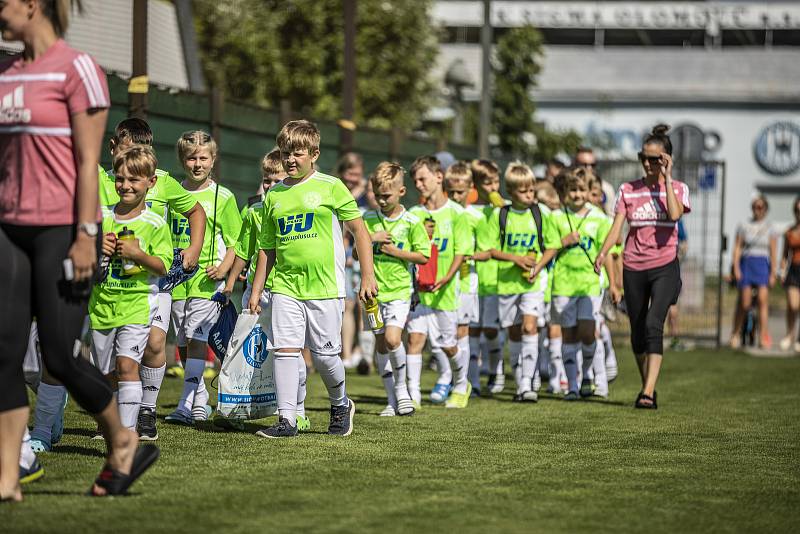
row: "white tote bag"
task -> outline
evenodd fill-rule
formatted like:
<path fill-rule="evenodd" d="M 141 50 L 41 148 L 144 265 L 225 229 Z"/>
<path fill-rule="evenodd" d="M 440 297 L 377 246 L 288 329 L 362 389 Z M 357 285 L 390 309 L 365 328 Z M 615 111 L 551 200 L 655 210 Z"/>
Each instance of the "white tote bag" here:
<path fill-rule="evenodd" d="M 219 377 L 217 411 L 224 417 L 236 419 L 258 419 L 273 415 L 277 412 L 277 406 L 273 372 L 273 361 L 267 336 L 257 323 L 258 316 L 245 309 L 238 317 L 226 354 Z"/>

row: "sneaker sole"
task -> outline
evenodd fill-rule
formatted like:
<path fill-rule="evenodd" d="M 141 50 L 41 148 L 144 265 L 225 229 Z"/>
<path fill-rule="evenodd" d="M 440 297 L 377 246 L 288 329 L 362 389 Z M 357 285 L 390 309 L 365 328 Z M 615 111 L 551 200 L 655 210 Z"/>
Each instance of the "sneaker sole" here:
<path fill-rule="evenodd" d="M 19 479 L 19 484 L 27 484 L 38 480 L 44 476 L 45 472 L 44 467 L 39 467 L 41 468 Z"/>
<path fill-rule="evenodd" d="M 155 436 L 150 436 L 142 434 L 139 435 L 139 441 L 155 441 L 159 438 L 157 432 Z"/>
<path fill-rule="evenodd" d="M 349 423 L 347 432 L 343 434 L 332 434 L 329 432 L 330 435 L 338 435 L 344 437 L 351 435 L 353 430 L 353 422 L 355 410 L 355 404 L 352 400 L 348 400 L 350 404 L 348 414 Z"/>
<path fill-rule="evenodd" d="M 267 434 L 260 431 L 259 431 L 254 434 L 258 437 L 269 439 L 281 439 L 288 438 L 297 437 L 297 434 L 292 435 L 280 436 L 272 436 Z"/>

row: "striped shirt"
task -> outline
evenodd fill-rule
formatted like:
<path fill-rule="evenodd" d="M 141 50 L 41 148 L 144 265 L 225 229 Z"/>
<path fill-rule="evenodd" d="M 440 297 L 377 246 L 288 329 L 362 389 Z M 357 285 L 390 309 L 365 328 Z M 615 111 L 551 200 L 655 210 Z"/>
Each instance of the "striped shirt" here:
<path fill-rule="evenodd" d="M 76 198 L 77 167 L 73 147 L 71 117 L 91 109 L 109 108 L 110 103 L 105 75 L 91 57 L 71 48 L 62 40 L 58 40 L 41 56 L 31 62 L 26 62 L 22 56 L 14 56 L 0 63 L 0 222 L 19 225 L 43 226 L 75 224 L 76 220 Z"/>

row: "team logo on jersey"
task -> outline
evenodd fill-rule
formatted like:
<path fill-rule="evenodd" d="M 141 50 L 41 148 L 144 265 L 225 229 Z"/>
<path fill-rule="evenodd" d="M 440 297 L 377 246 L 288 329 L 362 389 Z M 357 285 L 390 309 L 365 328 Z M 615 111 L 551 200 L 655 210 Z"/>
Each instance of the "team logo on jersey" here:
<path fill-rule="evenodd" d="M 10 92 L 4 95 L 0 99 L 0 123 L 29 123 L 31 120 L 31 110 L 24 108 L 24 86 L 19 85 Z"/>
<path fill-rule="evenodd" d="M 112 260 L 111 267 L 109 270 L 109 274 L 111 278 L 116 280 L 123 281 L 128 279 L 132 277 L 132 275 L 126 275 L 123 268 L 122 261 L 118 258 L 114 258 L 116 259 Z"/>
<path fill-rule="evenodd" d="M 246 339 L 242 348 L 244 357 L 248 364 L 255 368 L 260 368 L 268 356 L 267 343 L 267 337 L 265 333 L 259 329 L 255 329 Z"/>
<path fill-rule="evenodd" d="M 448 246 L 449 238 L 444 238 L 436 237 L 433 241 L 437 248 L 440 254 L 446 251 Z"/>
<path fill-rule="evenodd" d="M 282 241 L 317 237 L 317 232 L 309 233 L 309 230 L 313 227 L 314 215 L 313 211 L 308 213 L 296 214 L 278 218 L 278 231 Z M 293 233 L 299 235 L 288 235 Z"/>
<path fill-rule="evenodd" d="M 511 233 L 506 235 L 506 241 L 505 246 L 509 248 L 523 248 L 527 250 L 533 249 L 536 242 L 536 233 Z"/>
<path fill-rule="evenodd" d="M 175 236 L 179 236 L 183 235 L 190 236 L 190 228 L 189 224 L 188 219 L 178 217 L 172 220 L 172 232 Z"/>
<path fill-rule="evenodd" d="M 305 207 L 312 210 L 317 208 L 322 202 L 322 197 L 320 193 L 313 191 L 305 194 L 303 198 L 303 203 Z"/>

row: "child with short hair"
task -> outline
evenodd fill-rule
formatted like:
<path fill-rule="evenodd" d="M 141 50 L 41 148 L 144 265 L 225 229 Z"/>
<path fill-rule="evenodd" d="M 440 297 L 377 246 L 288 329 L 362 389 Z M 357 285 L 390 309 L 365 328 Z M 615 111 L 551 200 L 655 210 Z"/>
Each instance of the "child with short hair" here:
<path fill-rule="evenodd" d="M 208 396 L 203 381 L 203 375 L 208 349 L 208 338 L 210 330 L 217 322 L 220 312 L 219 302 L 212 300 L 212 296 L 223 289 L 225 277 L 234 260 L 234 248 L 241 229 L 241 220 L 235 197 L 231 191 L 215 182 L 211 177 L 218 150 L 215 140 L 205 131 L 192 131 L 183 133 L 176 143 L 177 158 L 183 167 L 186 177 L 181 184 L 202 206 L 207 215 L 207 220 L 198 271 L 188 280 L 173 290 L 172 317 L 175 325 L 178 349 L 184 362 L 184 388 L 176 410 L 165 418 L 165 422 L 191 426 L 198 420 L 206 420 L 211 412 L 207 404 Z M 188 222 L 183 215 L 172 213 L 173 244 L 177 248 L 183 248 L 189 239 Z"/>
<path fill-rule="evenodd" d="M 134 430 L 143 394 L 139 368 L 150 330 L 150 324 L 157 309 L 157 277 L 165 275 L 172 262 L 172 245 L 168 225 L 161 215 L 149 210 L 145 202 L 148 190 L 156 184 L 156 156 L 150 147 L 137 145 L 116 152 L 113 164 L 118 203 L 102 209 L 103 255 L 111 260 L 104 279 L 93 288 L 89 306 L 92 341 L 92 359 L 102 374 L 111 375 L 116 369 L 121 424 Z"/>
<path fill-rule="evenodd" d="M 595 331 L 595 316 L 601 291 L 601 280 L 594 270 L 595 259 L 611 227 L 610 221 L 603 211 L 587 202 L 587 190 L 586 171 L 580 169 L 560 173 L 555 180 L 555 186 L 564 207 L 552 214 L 552 223 L 562 246 L 553 269 L 553 321 L 561 327 L 563 335 L 563 359 L 568 381 L 568 392 L 563 399 L 572 401 L 592 394 L 592 386 L 589 374 L 596 350 Z M 579 370 L 577 354 L 580 349 L 583 355 L 582 369 L 583 378 L 579 388 L 578 381 Z M 613 278 L 610 256 L 605 260 L 610 274 Z"/>
<path fill-rule="evenodd" d="M 414 406 L 407 387 L 407 356 L 402 341 L 402 334 L 410 309 L 412 280 L 409 267 L 427 263 L 431 250 L 430 240 L 420 218 L 406 210 L 400 202 L 406 191 L 404 183 L 405 170 L 397 163 L 381 162 L 369 178 L 380 210 L 367 210 L 363 217 L 372 240 L 374 269 L 379 291 L 378 300 L 384 326 L 376 332 L 377 368 L 382 377 L 388 398 L 388 404 L 380 416 L 411 415 L 414 411 Z"/>
<path fill-rule="evenodd" d="M 449 408 L 466 408 L 472 387 L 467 378 L 469 363 L 469 351 L 459 350 L 456 338 L 459 302 L 457 274 L 464 257 L 474 253 L 474 245 L 464 218 L 464 207 L 446 197 L 443 187 L 444 175 L 439 162 L 435 156 L 422 156 L 415 160 L 410 169 L 411 176 L 424 204 L 413 207 L 409 210 L 423 220 L 432 219 L 435 224 L 433 240 L 438 249 L 437 272 L 436 281 L 432 287 L 419 289 L 419 303 L 411 313 L 407 327 L 408 335 L 408 370 L 410 395 L 418 404 L 421 399 L 420 384 L 422 361 L 421 353 L 427 338 L 439 365 L 440 375 L 430 395 L 432 403 L 444 403 Z M 452 388 L 450 383 L 452 378 L 451 363 L 456 375 Z"/>
<path fill-rule="evenodd" d="M 495 238 L 490 250 L 493 258 L 498 261 L 499 325 L 509 331 L 509 354 L 517 385 L 514 400 L 520 402 L 537 402 L 538 394 L 531 388 L 538 361 L 538 328 L 537 319 L 543 312 L 547 275 L 540 273 L 554 256 L 559 246 L 550 225 L 550 210 L 537 203 L 534 190 L 535 177 L 530 167 L 520 162 L 513 162 L 506 168 L 505 179 L 506 188 L 511 197 L 511 205 L 500 208 L 491 220 L 491 233 Z"/>
<path fill-rule="evenodd" d="M 265 197 L 261 233 L 259 237 L 259 256 L 252 287 L 261 288 L 271 274 L 274 371 L 279 423 L 256 433 L 261 437 L 278 438 L 297 436 L 298 359 L 304 346 L 310 349 L 315 366 L 327 388 L 332 407 L 328 434 L 346 436 L 352 432 L 355 404 L 346 395 L 344 366 L 340 357 L 342 316 L 344 308 L 344 242 L 340 221 L 354 237 L 356 249 L 362 263 L 362 276 L 359 296 L 362 302 L 376 297 L 377 289 L 373 268 L 371 241 L 353 196 L 339 179 L 321 173 L 314 168 L 320 153 L 320 132 L 310 121 L 299 120 L 286 123 L 277 136 L 283 167 L 289 176 L 269 190 Z M 251 312 L 260 313 L 260 295 L 254 291 L 248 304 Z"/>

